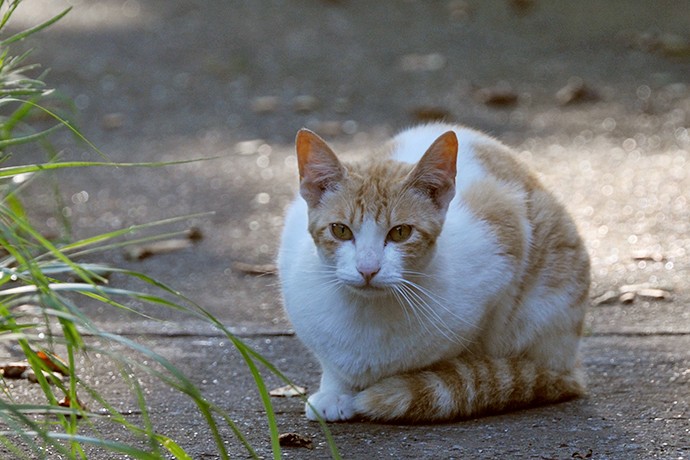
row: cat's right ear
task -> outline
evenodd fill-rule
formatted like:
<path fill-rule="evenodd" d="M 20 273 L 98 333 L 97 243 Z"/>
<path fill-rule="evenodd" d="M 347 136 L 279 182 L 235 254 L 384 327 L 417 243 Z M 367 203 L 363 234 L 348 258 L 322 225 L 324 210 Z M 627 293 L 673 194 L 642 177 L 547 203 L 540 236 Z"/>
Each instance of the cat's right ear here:
<path fill-rule="evenodd" d="M 297 133 L 296 144 L 300 181 L 300 193 L 310 207 L 317 206 L 326 191 L 334 188 L 344 175 L 344 168 L 328 145 L 318 136 L 309 130 L 303 128 Z"/>
<path fill-rule="evenodd" d="M 458 149 L 458 142 L 457 135 L 452 131 L 448 131 L 437 138 L 422 157 L 408 178 L 410 185 L 429 196 L 438 207 L 445 212 L 455 193 L 456 164 Z"/>

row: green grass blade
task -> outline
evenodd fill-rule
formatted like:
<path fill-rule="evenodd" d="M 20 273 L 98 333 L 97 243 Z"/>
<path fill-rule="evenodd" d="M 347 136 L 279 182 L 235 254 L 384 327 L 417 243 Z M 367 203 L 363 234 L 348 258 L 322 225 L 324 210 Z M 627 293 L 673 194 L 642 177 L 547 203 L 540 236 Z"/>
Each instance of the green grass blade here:
<path fill-rule="evenodd" d="M 81 435 L 75 435 L 63 433 L 50 432 L 45 434 L 51 439 L 56 440 L 61 440 L 83 444 L 88 444 L 105 449 L 109 451 L 118 453 L 130 456 L 139 460 L 161 460 L 160 456 L 156 455 L 121 442 Z"/>
<path fill-rule="evenodd" d="M 166 449 L 178 460 L 192 460 L 192 458 L 176 443 L 171 439 L 163 435 L 157 434 L 154 439 L 162 446 Z"/>
<path fill-rule="evenodd" d="M 56 125 L 52 127 L 40 132 L 24 136 L 18 137 L 14 137 L 4 140 L 0 140 L 0 149 L 3 149 L 9 147 L 33 142 L 37 141 L 56 131 L 63 126 L 59 125 Z"/>
<path fill-rule="evenodd" d="M 61 444 L 56 442 L 35 422 L 20 410 L 25 406 L 9 403 L 0 398 L 0 411 L 3 415 L 2 420 L 12 431 L 0 432 L 0 436 L 18 435 L 30 449 L 36 454 L 36 458 L 45 457 L 45 453 L 37 441 L 36 437 L 53 448 L 59 453 L 68 458 L 69 452 Z"/>
<path fill-rule="evenodd" d="M 266 412 L 266 416 L 269 424 L 269 429 L 270 433 L 273 456 L 275 460 L 279 460 L 281 457 L 281 450 L 279 440 L 279 433 L 276 420 L 269 393 L 258 369 L 246 350 L 246 346 L 242 343 L 243 346 L 237 347 L 253 377 Z"/>
<path fill-rule="evenodd" d="M 42 23 L 18 33 L 4 40 L 0 41 L 0 48 L 4 48 L 10 44 L 21 40 L 43 29 L 44 29 L 58 21 L 67 14 L 72 8 L 70 7 L 65 10 L 52 18 Z M 6 21 L 3 17 L 3 26 Z M 8 15 L 12 13 L 8 11 Z M 13 6 L 16 8 L 16 5 Z"/>
<path fill-rule="evenodd" d="M 132 350 L 136 351 L 154 361 L 164 368 L 169 376 L 158 373 L 152 369 L 148 369 L 148 371 L 157 375 L 170 386 L 188 395 L 195 403 L 206 419 L 208 425 L 211 430 L 218 449 L 222 458 L 226 459 L 228 456 L 223 440 L 219 433 L 217 425 L 213 419 L 210 409 L 211 405 L 203 396 L 198 388 L 178 369 L 166 358 L 139 344 L 125 337 L 99 330 L 98 335 L 111 341 L 123 345 Z"/>
<path fill-rule="evenodd" d="M 20 2 L 11 2 L 8 6 L 7 10 L 4 14 L 1 21 L 0 22 L 0 30 L 2 30 L 3 29 L 18 6 Z M 3 1 L 0 1 L 0 6 L 2 6 L 3 5 L 5 0 L 1 0 Z"/>
<path fill-rule="evenodd" d="M 137 167 L 159 167 L 184 164 L 195 162 L 208 160 L 208 158 L 200 158 L 198 159 L 181 160 L 170 162 L 152 162 L 130 163 L 102 162 L 75 161 L 52 163 L 24 165 L 0 168 L 0 178 L 11 177 L 21 174 L 33 173 L 45 171 L 72 168 L 95 167 L 120 167 L 124 168 Z"/>

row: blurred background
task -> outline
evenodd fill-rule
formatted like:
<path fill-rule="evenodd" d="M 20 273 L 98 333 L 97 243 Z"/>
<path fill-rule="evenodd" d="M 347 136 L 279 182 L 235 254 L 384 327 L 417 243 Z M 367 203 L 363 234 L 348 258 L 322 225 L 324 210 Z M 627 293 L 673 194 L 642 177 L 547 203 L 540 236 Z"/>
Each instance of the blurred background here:
<path fill-rule="evenodd" d="M 216 159 L 158 169 L 85 169 L 59 173 L 59 199 L 50 180 L 31 189 L 31 210 L 51 233 L 65 232 L 61 215 L 68 218 L 73 234 L 85 236 L 170 217 L 203 212 L 215 213 L 186 220 L 182 227 L 199 229 L 193 246 L 144 258 L 118 250 L 107 256 L 119 265 L 130 265 L 176 287 L 233 326 L 286 329 L 274 276 L 270 275 L 285 207 L 296 191 L 297 179 L 292 143 L 297 130 L 305 125 L 324 136 L 339 153 L 358 154 L 411 124 L 443 119 L 479 128 L 515 147 L 521 158 L 536 168 L 575 216 L 593 257 L 593 298 L 633 285 L 660 287 L 688 301 L 690 166 L 690 1 L 433 0 L 361 1 L 339 0 L 26 0 L 10 23 L 17 30 L 36 24 L 73 5 L 66 18 L 21 45 L 34 50 L 31 59 L 50 71 L 45 80 L 76 104 L 70 115 L 85 136 L 116 162 Z M 669 310 L 678 321 L 662 324 L 646 302 L 635 308 L 616 305 L 590 320 L 596 330 L 649 325 L 671 331 L 690 326 L 690 314 L 683 302 L 653 302 L 657 309 Z M 95 151 L 65 133 L 52 136 L 64 160 L 102 160 Z M 121 317 L 112 326 L 124 330 L 135 326 Z M 22 160 L 46 155 L 35 150 L 22 153 Z"/>

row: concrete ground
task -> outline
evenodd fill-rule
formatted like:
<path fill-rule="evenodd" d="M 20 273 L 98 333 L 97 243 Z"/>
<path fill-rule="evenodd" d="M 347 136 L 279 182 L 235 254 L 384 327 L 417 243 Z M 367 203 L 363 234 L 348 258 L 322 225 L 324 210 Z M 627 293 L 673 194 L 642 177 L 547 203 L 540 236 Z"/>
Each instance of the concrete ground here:
<path fill-rule="evenodd" d="M 673 459 L 690 457 L 690 18 L 690 1 L 457 1 L 296 1 L 28 0 L 21 5 L 12 28 L 31 26 L 73 3 L 69 16 L 25 44 L 36 49 L 31 59 L 50 69 L 47 82 L 75 101 L 79 128 L 115 162 L 165 161 L 218 157 L 212 160 L 160 169 L 95 169 L 64 172 L 56 175 L 76 237 L 85 237 L 127 226 L 181 215 L 214 212 L 163 227 L 164 232 L 198 227 L 204 237 L 191 247 L 133 262 L 120 249 L 91 258 L 151 274 L 199 303 L 302 386 L 314 391 L 318 384 L 319 367 L 294 336 L 281 308 L 275 276 L 249 274 L 243 266 L 270 264 L 275 256 L 284 208 L 296 190 L 296 166 L 291 143 L 302 125 L 321 133 L 340 152 L 355 154 L 413 123 L 439 115 L 489 132 L 517 149 L 574 214 L 592 256 L 592 302 L 582 356 L 591 381 L 588 398 L 558 405 L 443 425 L 400 426 L 359 423 L 330 426 L 343 458 L 528 458 Z M 84 305 L 85 312 L 101 326 L 143 344 L 169 358 L 198 384 L 211 401 L 228 411 L 260 455 L 271 457 L 264 412 L 248 371 L 228 340 L 207 324 L 162 307 L 133 303 L 128 305 L 167 322 L 151 321 L 102 305 Z M 176 440 L 195 458 L 216 458 L 207 428 L 191 403 L 144 373 L 141 378 L 155 428 Z M 314 449 L 285 448 L 283 458 L 327 458 L 329 454 L 320 427 L 304 420 L 300 399 L 273 399 L 281 432 L 295 432 L 313 439 Z M 107 362 L 89 357 L 83 360 L 82 376 L 134 422 L 140 421 L 135 399 Z M 49 234 L 61 231 L 49 180 L 30 188 L 31 212 Z M 53 139 L 65 160 L 101 160 L 89 147 L 57 134 Z M 247 455 L 228 429 L 223 434 L 234 459 Z M 132 435 L 114 431 L 96 422 L 106 436 L 127 441 Z M 41 161 L 43 153 L 30 151 L 12 161 Z M 127 288 L 142 287 L 115 275 L 110 284 Z M 113 458 L 112 454 L 93 452 L 88 458 Z M 270 389 L 282 383 L 267 375 Z M 26 395 L 38 394 L 26 384 Z"/>

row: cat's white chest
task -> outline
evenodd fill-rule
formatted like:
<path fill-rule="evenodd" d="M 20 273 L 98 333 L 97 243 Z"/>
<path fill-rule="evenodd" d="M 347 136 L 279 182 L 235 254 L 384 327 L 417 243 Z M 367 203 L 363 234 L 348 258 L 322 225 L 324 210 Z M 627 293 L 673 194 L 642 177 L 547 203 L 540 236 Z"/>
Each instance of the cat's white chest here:
<path fill-rule="evenodd" d="M 415 313 L 406 311 L 393 299 L 384 297 L 365 301 L 353 300 L 351 296 L 334 293 L 320 296 L 300 295 L 293 296 L 286 292 L 290 299 L 286 301 L 289 316 L 299 336 L 317 355 L 322 363 L 326 364 L 353 388 L 364 388 L 384 377 L 432 363 L 447 355 L 457 354 L 452 349 L 456 344 L 446 339 L 436 331 L 430 331 L 421 326 Z"/>

